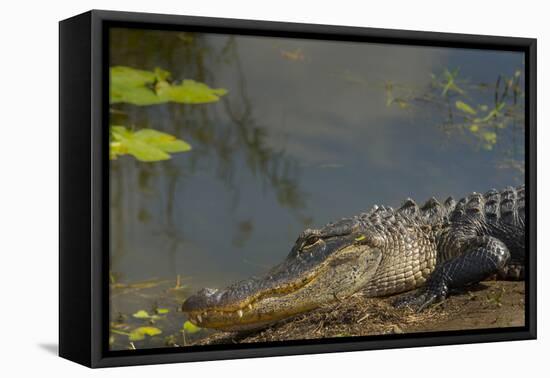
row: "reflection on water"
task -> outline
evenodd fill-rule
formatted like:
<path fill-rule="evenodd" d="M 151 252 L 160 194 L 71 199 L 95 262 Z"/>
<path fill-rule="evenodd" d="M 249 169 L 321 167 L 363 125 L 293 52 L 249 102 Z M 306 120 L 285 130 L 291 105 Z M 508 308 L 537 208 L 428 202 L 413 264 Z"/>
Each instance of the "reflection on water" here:
<path fill-rule="evenodd" d="M 127 156 L 111 162 L 111 269 L 113 282 L 135 282 L 154 278 L 167 280 L 130 304 L 112 299 L 113 318 L 120 312 L 130 314 L 145 306 L 170 306 L 171 332 L 181 329 L 183 315 L 174 315 L 178 301 L 165 302 L 163 295 L 181 289 L 192 291 L 204 286 L 221 286 L 262 272 L 285 257 L 297 235 L 307 226 L 320 226 L 332 220 L 362 212 L 376 203 L 398 205 L 406 196 L 422 201 L 432 196 L 447 198 L 523 182 L 524 126 L 523 116 L 502 114 L 514 120 L 502 127 L 494 126 L 498 140 L 485 149 L 457 108 L 453 96 L 441 96 L 442 89 L 433 89 L 434 75 L 444 75 L 444 70 L 460 67 L 455 83 L 468 103 L 492 109 L 498 77 L 510 77 L 523 68 L 523 55 L 518 53 L 252 37 L 115 29 L 111 31 L 111 64 L 151 70 L 158 66 L 171 72 L 175 79 L 192 79 L 229 92 L 218 103 L 198 105 L 169 104 L 141 107 L 118 103 L 110 118 L 118 124 L 164 131 L 190 143 L 194 149 L 163 162 L 144 163 Z M 520 110 L 525 99 L 518 94 L 514 99 Z M 179 274 L 183 288 L 175 284 Z"/>

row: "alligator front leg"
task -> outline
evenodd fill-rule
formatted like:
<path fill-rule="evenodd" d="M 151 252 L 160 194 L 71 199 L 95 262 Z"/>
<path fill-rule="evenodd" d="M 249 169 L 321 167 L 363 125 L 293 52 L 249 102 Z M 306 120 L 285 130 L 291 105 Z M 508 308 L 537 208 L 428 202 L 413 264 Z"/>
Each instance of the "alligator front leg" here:
<path fill-rule="evenodd" d="M 419 312 L 429 306 L 446 298 L 450 292 L 479 282 L 485 278 L 502 270 L 510 259 L 510 252 L 503 242 L 493 237 L 473 237 L 467 243 L 467 247 L 461 255 L 446 261 L 437 267 L 430 276 L 423 287 L 416 292 L 399 298 L 393 303 L 396 308 L 409 307 Z"/>

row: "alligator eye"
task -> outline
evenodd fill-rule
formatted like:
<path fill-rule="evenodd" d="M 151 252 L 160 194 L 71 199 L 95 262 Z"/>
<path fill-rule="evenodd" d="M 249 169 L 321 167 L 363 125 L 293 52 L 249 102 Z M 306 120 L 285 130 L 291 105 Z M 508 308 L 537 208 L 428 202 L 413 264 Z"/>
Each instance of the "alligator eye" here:
<path fill-rule="evenodd" d="M 312 247 L 318 243 L 321 239 L 319 237 L 315 236 L 310 236 L 304 243 L 302 247 L 302 249 L 308 249 Z"/>

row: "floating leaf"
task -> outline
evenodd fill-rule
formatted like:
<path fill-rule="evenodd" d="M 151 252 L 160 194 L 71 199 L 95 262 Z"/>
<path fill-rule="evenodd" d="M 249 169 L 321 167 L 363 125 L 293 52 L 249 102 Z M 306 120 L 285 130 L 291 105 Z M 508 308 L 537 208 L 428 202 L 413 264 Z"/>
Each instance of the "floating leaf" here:
<path fill-rule="evenodd" d="M 173 153 L 189 151 L 191 147 L 189 144 L 169 134 L 150 129 L 142 129 L 136 132 L 127 129 L 123 126 L 111 126 L 111 133 L 112 139 L 110 145 L 110 159 L 115 159 L 120 155 L 129 154 L 141 161 L 150 162 L 170 159 L 169 153 Z"/>
<path fill-rule="evenodd" d="M 171 75 L 169 71 L 164 70 L 157 67 L 154 70 L 155 79 L 160 82 L 163 82 L 169 79 Z"/>
<path fill-rule="evenodd" d="M 129 103 L 146 103 L 151 101 L 156 102 L 156 95 L 147 85 L 155 82 L 156 78 L 155 73 L 148 71 L 135 69 L 130 67 L 118 66 L 110 68 L 110 103 L 128 102 Z"/>
<path fill-rule="evenodd" d="M 168 310 L 166 309 L 162 309 L 165 311 L 156 311 L 155 310 L 156 314 L 150 314 L 146 311 L 144 310 L 140 310 L 133 314 L 133 317 L 140 319 L 150 319 L 148 320 L 153 321 L 163 318 L 158 314 L 163 314 L 168 312 Z"/>
<path fill-rule="evenodd" d="M 462 101 L 457 100 L 455 104 L 457 109 L 458 109 L 466 113 L 473 115 L 477 114 L 477 111 L 474 109 L 469 105 Z"/>
<path fill-rule="evenodd" d="M 163 308 L 157 308 L 156 310 L 157 314 L 165 314 L 169 312 L 169 309 Z"/>
<path fill-rule="evenodd" d="M 140 310 L 133 314 L 133 317 L 140 319 L 146 319 L 150 318 L 150 316 L 147 311 L 143 310 Z"/>
<path fill-rule="evenodd" d="M 142 340 L 147 336 L 154 336 L 159 335 L 163 332 L 161 330 L 155 327 L 140 327 L 133 330 L 132 331 L 128 336 L 128 337 L 131 341 L 137 341 Z"/>
<path fill-rule="evenodd" d="M 494 132 L 486 132 L 482 134 L 482 137 L 485 143 L 484 143 L 483 147 L 488 150 L 492 150 L 494 145 L 497 143 L 497 134 Z"/>
<path fill-rule="evenodd" d="M 189 333 L 195 333 L 201 330 L 201 328 L 195 325 L 189 321 L 185 321 L 182 329 Z"/>
<path fill-rule="evenodd" d="M 497 138 L 497 136 L 495 132 L 486 132 L 484 133 L 483 134 L 483 138 L 487 143 L 492 144 L 496 144 Z"/>
<path fill-rule="evenodd" d="M 136 132 L 132 135 L 137 139 L 157 148 L 163 151 L 171 153 L 184 152 L 191 150 L 191 146 L 187 143 L 182 140 L 179 140 L 175 137 L 171 135 L 151 129 L 142 129 Z"/>
<path fill-rule="evenodd" d="M 479 126 L 476 124 L 472 124 L 469 128 L 471 132 L 475 133 L 479 131 Z"/>
<path fill-rule="evenodd" d="M 228 91 L 222 88 L 215 89 L 211 88 L 205 84 L 191 80 L 183 80 L 180 84 L 169 82 L 170 73 L 157 67 L 153 72 L 122 66 L 115 66 L 110 68 L 110 103 L 128 103 L 136 105 L 151 105 L 172 102 L 192 104 L 197 104 L 214 102 L 218 101 L 220 97 L 226 94 Z"/>
<path fill-rule="evenodd" d="M 191 80 L 183 80 L 182 84 L 163 86 L 157 90 L 158 97 L 165 99 L 167 101 L 171 101 L 181 103 L 194 104 L 209 103 L 218 101 L 220 97 L 226 94 L 228 91 L 222 88 L 213 89 L 202 83 Z"/>

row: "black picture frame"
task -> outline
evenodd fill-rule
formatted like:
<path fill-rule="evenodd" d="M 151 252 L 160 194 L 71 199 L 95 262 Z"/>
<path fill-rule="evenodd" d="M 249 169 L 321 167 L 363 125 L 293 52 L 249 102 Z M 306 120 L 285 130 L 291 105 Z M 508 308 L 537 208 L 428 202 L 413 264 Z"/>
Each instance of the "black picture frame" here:
<path fill-rule="evenodd" d="M 395 348 L 534 339 L 537 327 L 536 308 L 536 39 L 334 26 L 121 12 L 94 10 L 60 22 L 59 84 L 60 146 L 59 304 L 59 356 L 90 367 L 100 367 L 287 355 Z M 370 42 L 424 46 L 459 47 L 463 48 L 520 51 L 525 53 L 526 117 L 526 138 L 527 238 L 525 327 L 392 335 L 236 345 L 200 346 L 126 351 L 108 351 L 108 312 L 109 200 L 108 119 L 108 29 L 115 26 L 150 29 L 198 31 L 232 34 Z"/>

